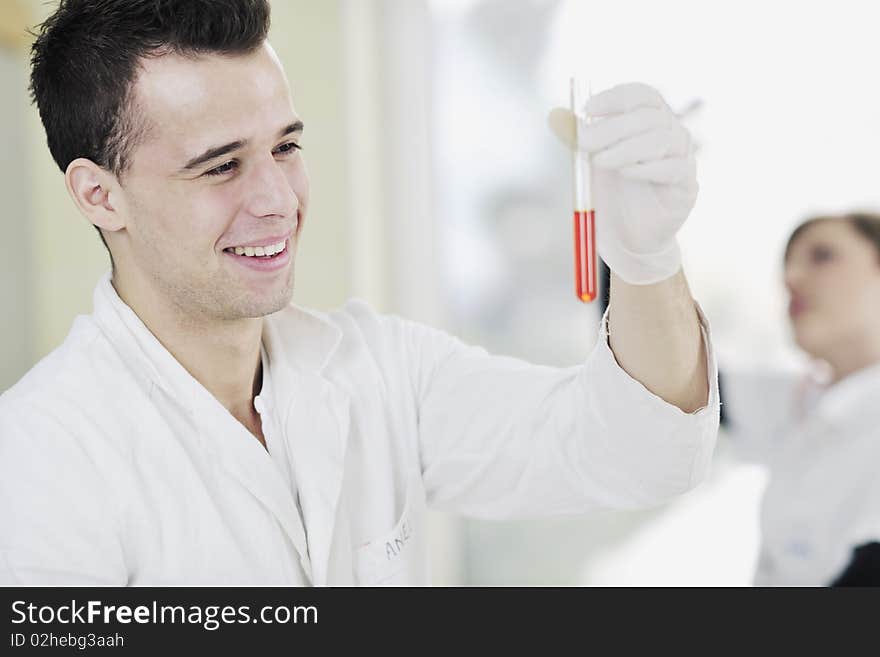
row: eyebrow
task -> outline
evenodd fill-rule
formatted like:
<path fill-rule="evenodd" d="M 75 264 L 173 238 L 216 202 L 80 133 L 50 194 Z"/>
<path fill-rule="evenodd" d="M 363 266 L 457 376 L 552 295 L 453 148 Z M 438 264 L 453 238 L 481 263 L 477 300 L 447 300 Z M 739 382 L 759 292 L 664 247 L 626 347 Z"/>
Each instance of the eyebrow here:
<path fill-rule="evenodd" d="M 243 147 L 248 143 L 248 140 L 237 140 L 223 145 L 210 148 L 189 160 L 180 170 L 180 172 L 191 171 L 206 163 Z M 278 139 L 293 133 L 302 131 L 304 126 L 302 121 L 297 121 L 281 129 L 278 134 Z"/>

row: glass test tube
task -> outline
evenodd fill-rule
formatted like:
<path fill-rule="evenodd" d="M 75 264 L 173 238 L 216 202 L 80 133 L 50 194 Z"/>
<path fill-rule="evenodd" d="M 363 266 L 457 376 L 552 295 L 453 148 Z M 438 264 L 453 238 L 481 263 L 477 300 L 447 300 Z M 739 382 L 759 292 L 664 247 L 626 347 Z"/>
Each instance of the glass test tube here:
<path fill-rule="evenodd" d="M 589 303 L 596 299 L 598 291 L 597 262 L 595 234 L 595 217 L 591 189 L 591 171 L 588 154 L 580 152 L 578 135 L 579 127 L 579 116 L 584 104 L 582 91 L 577 80 L 572 77 L 570 93 L 571 110 L 575 115 L 575 144 L 572 152 L 574 209 L 573 213 L 574 233 L 574 257 L 575 289 L 577 297 L 583 302 Z"/>

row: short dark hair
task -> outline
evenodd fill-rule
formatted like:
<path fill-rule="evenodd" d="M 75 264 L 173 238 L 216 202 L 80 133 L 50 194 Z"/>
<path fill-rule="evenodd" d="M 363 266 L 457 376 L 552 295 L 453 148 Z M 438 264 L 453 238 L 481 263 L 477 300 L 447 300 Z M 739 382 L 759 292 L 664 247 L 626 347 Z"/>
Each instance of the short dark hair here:
<path fill-rule="evenodd" d="M 133 148 L 150 128 L 133 103 L 132 88 L 142 58 L 172 53 L 194 56 L 204 53 L 245 54 L 255 51 L 266 39 L 270 22 L 269 0 L 60 0 L 57 10 L 37 28 L 31 52 L 31 73 L 30 90 L 45 129 L 50 153 L 63 172 L 75 158 L 86 158 L 119 176 L 126 171 Z"/>
<path fill-rule="evenodd" d="M 788 239 L 784 253 L 784 259 L 787 260 L 791 249 L 796 240 L 810 227 L 818 223 L 828 221 L 842 221 L 847 223 L 855 229 L 861 236 L 872 244 L 877 252 L 878 260 L 880 260 L 880 214 L 869 212 L 852 212 L 839 215 L 821 215 L 812 217 L 804 221 L 795 228 Z"/>

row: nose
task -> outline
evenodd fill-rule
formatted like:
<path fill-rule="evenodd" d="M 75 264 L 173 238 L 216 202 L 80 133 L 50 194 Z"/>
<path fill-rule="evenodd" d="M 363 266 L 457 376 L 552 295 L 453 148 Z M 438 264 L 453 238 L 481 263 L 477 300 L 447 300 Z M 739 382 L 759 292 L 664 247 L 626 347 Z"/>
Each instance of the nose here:
<path fill-rule="evenodd" d="M 799 264 L 794 262 L 789 262 L 785 264 L 784 275 L 784 284 L 790 293 L 796 293 L 803 279 L 804 275 L 803 267 Z"/>
<path fill-rule="evenodd" d="M 251 188 L 247 203 L 247 209 L 254 216 L 260 218 L 268 218 L 272 217 L 287 218 L 295 216 L 299 206 L 299 201 L 284 172 L 272 156 L 267 159 L 262 160 L 253 167 L 252 174 L 245 183 Z"/>

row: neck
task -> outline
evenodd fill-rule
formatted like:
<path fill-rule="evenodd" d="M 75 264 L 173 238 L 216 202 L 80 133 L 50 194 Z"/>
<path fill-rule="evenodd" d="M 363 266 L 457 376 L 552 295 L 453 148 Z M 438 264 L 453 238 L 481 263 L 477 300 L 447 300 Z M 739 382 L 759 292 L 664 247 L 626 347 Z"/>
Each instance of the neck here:
<path fill-rule="evenodd" d="M 246 417 L 251 415 L 253 399 L 260 387 L 262 379 L 260 349 L 263 322 L 262 318 L 246 318 L 234 320 L 194 317 L 147 287 L 139 287 L 136 294 L 114 276 L 113 284 L 120 297 L 137 315 L 158 340 L 187 371 L 236 417 Z"/>

